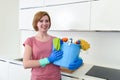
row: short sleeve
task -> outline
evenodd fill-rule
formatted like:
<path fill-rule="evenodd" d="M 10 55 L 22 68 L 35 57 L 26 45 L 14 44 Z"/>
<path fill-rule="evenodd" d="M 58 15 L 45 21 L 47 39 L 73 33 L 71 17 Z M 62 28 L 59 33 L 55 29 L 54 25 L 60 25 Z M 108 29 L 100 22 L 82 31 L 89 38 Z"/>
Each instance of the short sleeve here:
<path fill-rule="evenodd" d="M 32 47 L 32 38 L 27 38 L 23 44 L 23 46 L 28 45 L 31 47 Z"/>

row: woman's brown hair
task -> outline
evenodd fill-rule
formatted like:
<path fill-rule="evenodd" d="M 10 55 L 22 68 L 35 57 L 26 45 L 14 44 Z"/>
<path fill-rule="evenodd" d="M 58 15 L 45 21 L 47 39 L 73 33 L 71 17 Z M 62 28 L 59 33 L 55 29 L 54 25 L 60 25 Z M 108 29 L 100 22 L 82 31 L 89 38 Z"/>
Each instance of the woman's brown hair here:
<path fill-rule="evenodd" d="M 35 31 L 38 31 L 37 23 L 43 16 L 47 15 L 49 19 L 50 24 L 49 29 L 51 25 L 51 20 L 49 14 L 45 11 L 40 11 L 38 12 L 34 15 L 33 22 L 32 24 Z"/>

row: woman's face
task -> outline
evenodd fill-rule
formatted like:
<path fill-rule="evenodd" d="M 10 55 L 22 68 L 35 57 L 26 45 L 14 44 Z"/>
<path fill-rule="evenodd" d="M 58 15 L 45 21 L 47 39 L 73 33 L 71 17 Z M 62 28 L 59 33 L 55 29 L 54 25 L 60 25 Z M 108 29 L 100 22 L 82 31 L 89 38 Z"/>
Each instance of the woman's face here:
<path fill-rule="evenodd" d="M 37 24 L 38 30 L 39 31 L 43 32 L 48 31 L 49 27 L 50 27 L 50 23 L 49 19 L 47 15 L 44 16 L 39 20 Z"/>

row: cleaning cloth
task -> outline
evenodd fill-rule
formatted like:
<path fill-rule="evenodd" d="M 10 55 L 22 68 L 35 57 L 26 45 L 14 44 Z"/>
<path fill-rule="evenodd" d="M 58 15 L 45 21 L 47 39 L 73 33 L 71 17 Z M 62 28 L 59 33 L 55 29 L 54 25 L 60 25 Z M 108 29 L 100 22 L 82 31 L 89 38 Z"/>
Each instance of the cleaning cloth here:
<path fill-rule="evenodd" d="M 61 42 L 60 38 L 54 38 L 53 41 L 53 48 L 57 50 L 60 50 L 60 45 L 61 47 L 60 42 L 61 44 L 60 40 Z"/>

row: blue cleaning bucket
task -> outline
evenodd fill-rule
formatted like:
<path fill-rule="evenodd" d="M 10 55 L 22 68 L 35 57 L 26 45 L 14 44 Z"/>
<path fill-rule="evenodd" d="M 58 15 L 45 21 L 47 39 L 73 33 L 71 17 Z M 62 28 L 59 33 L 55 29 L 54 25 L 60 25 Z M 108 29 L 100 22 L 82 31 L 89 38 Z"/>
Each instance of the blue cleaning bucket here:
<path fill-rule="evenodd" d="M 63 50 L 63 55 L 62 59 L 59 60 L 54 62 L 55 65 L 58 65 L 62 67 L 68 68 L 70 63 L 72 63 L 79 55 L 81 46 L 80 48 L 80 44 L 69 43 L 67 42 L 63 42 L 62 46 L 61 47 L 62 52 Z"/>

